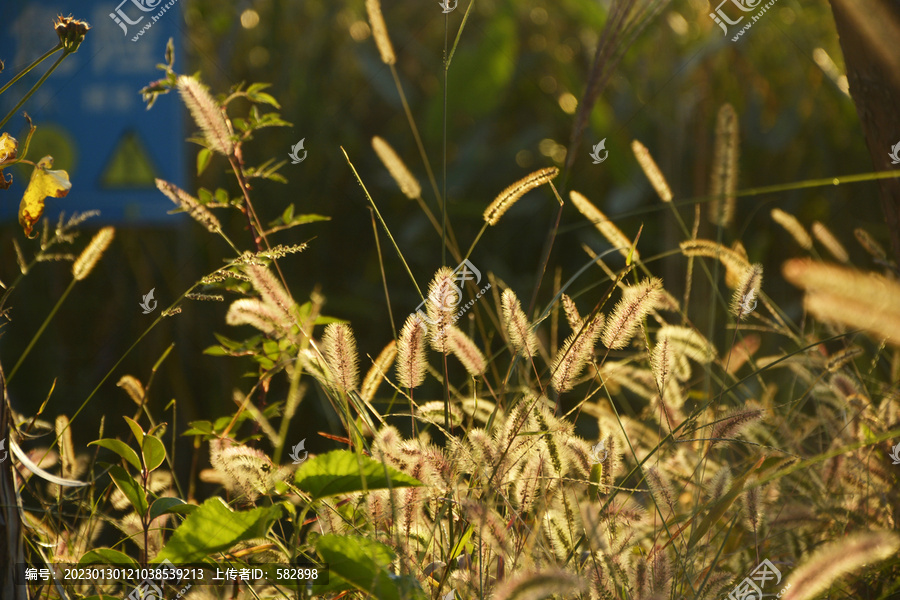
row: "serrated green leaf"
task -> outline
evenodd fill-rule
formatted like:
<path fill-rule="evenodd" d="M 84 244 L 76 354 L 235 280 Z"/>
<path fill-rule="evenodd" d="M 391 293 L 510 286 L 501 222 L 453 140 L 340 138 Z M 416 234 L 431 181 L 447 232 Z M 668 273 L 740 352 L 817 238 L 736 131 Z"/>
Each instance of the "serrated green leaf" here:
<path fill-rule="evenodd" d="M 90 442 L 88 445 L 98 445 L 114 452 L 123 458 L 138 470 L 142 469 L 141 461 L 136 451 L 126 444 L 116 439 L 101 439 Z"/>
<path fill-rule="evenodd" d="M 258 508 L 247 511 L 232 511 L 220 497 L 214 497 L 207 500 L 190 514 L 174 532 L 165 546 L 156 556 L 152 563 L 157 563 L 167 559 L 176 564 L 200 562 L 210 555 L 228 550 L 242 540 L 265 537 L 272 523 L 282 515 L 282 509 L 280 505 Z"/>
<path fill-rule="evenodd" d="M 146 514 L 148 509 L 148 504 L 146 494 L 144 490 L 125 469 L 116 465 L 112 465 L 109 472 L 112 480 L 116 486 L 129 500 L 137 513 L 142 516 Z"/>
<path fill-rule="evenodd" d="M 393 468 L 366 456 L 357 457 L 354 452 L 347 450 L 336 450 L 307 461 L 295 472 L 295 482 L 299 488 L 307 492 L 315 499 L 341 494 L 377 489 L 422 486 L 420 481 Z"/>

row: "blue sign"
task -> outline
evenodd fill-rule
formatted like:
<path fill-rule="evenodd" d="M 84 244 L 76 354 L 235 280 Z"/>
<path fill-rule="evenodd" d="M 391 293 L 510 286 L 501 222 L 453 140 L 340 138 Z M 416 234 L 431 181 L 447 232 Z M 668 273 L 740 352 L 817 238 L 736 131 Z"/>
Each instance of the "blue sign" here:
<path fill-rule="evenodd" d="M 170 36 L 175 42 L 176 58 L 180 57 L 179 31 L 182 26 L 179 0 L 27 0 L 23 2 L 5 2 L 0 27 L 0 58 L 6 65 L 0 76 L 0 87 L 59 42 L 52 24 L 58 15 L 70 15 L 92 26 L 77 52 L 67 57 L 32 97 L 2 128 L 18 140 L 20 157 L 28 129 L 21 113 L 27 111 L 37 128 L 27 158 L 36 163 L 44 155 L 53 155 L 53 168 L 67 170 L 73 187 L 65 198 L 47 198 L 45 213 L 53 223 L 61 210 L 69 214 L 97 209 L 102 213 L 93 223 L 140 224 L 178 224 L 182 217 L 166 214 L 176 206 L 158 191 L 153 180 L 158 177 L 184 188 L 186 180 L 184 110 L 176 92 L 161 96 L 149 112 L 138 90 L 165 76 L 156 66 L 164 61 L 165 46 Z M 10 111 L 63 52 L 52 55 L 0 96 L 0 120 Z M 7 170 L 14 175 L 14 186 L 0 195 L 0 219 L 14 219 L 32 169 L 28 165 Z"/>

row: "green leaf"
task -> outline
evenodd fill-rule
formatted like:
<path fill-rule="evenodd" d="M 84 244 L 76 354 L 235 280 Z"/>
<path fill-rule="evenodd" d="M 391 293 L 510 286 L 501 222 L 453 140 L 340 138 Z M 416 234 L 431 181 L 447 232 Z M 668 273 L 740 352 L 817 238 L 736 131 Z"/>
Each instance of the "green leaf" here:
<path fill-rule="evenodd" d="M 138 514 L 142 516 L 146 514 L 148 509 L 148 504 L 146 494 L 144 490 L 125 469 L 113 464 L 110 468 L 110 475 L 114 483 L 117 487 L 128 499 Z"/>
<path fill-rule="evenodd" d="M 157 437 L 151 436 L 146 436 L 143 441 L 142 452 L 147 471 L 151 472 L 160 466 L 165 459 L 166 453 L 164 445 Z"/>
<path fill-rule="evenodd" d="M 414 478 L 368 457 L 361 456 L 358 463 L 356 453 L 348 450 L 336 450 L 307 461 L 295 473 L 295 482 L 299 488 L 309 493 L 315 499 L 341 494 L 377 489 L 422 486 L 421 482 Z"/>
<path fill-rule="evenodd" d="M 127 416 L 123 416 L 135 437 L 137 441 L 138 446 L 141 446 L 143 443 L 144 434 L 143 430 L 137 422 Z"/>
<path fill-rule="evenodd" d="M 149 512 L 150 521 L 164 514 L 189 514 L 199 508 L 197 505 L 189 504 L 178 498 L 170 497 L 161 497 L 156 500 L 150 505 Z"/>
<path fill-rule="evenodd" d="M 319 538 L 316 543 L 316 550 L 330 569 L 330 577 L 342 579 L 358 589 L 380 600 L 423 599 L 427 597 L 416 580 L 406 577 L 398 577 L 387 569 L 395 557 L 394 552 L 386 545 L 364 537 L 328 534 Z M 322 593 L 318 586 L 314 586 L 313 593 L 317 594 Z"/>
<path fill-rule="evenodd" d="M 108 449 L 116 453 L 127 461 L 139 471 L 142 469 L 141 461 L 137 453 L 128 445 L 118 440 L 112 439 L 101 439 L 90 442 L 88 445 L 97 445 Z"/>
<path fill-rule="evenodd" d="M 282 509 L 280 505 L 258 508 L 247 511 L 232 511 L 220 497 L 213 497 L 205 501 L 201 506 L 194 510 L 174 532 L 168 542 L 152 562 L 157 563 L 167 559 L 177 564 L 186 563 L 198 563 L 210 555 L 228 550 L 241 541 L 253 538 L 264 538 L 272 523 L 282 515 Z"/>
<path fill-rule="evenodd" d="M 125 565 L 137 568 L 139 563 L 123 552 L 108 548 L 98 548 L 84 553 L 77 564 L 80 565 L 98 564 Z"/>
<path fill-rule="evenodd" d="M 185 436 L 194 435 L 215 435 L 215 432 L 213 428 L 213 424 L 210 421 L 204 420 L 189 422 L 190 428 L 181 435 Z"/>
<path fill-rule="evenodd" d="M 197 176 L 201 175 L 207 167 L 212 157 L 212 153 L 210 149 L 206 148 L 202 148 L 198 153 L 197 158 Z"/>

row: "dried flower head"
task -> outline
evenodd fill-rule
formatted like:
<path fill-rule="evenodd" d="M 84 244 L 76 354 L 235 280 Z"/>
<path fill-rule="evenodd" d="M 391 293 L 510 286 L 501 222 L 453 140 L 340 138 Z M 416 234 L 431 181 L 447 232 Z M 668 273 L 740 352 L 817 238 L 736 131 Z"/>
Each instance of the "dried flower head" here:
<path fill-rule="evenodd" d="M 527 358 L 535 355 L 537 351 L 537 338 L 523 311 L 519 300 L 513 290 L 506 288 L 501 297 L 501 302 L 503 318 L 509 340 L 514 352 Z"/>
<path fill-rule="evenodd" d="M 626 258 L 631 251 L 632 243 L 630 239 L 611 221 L 584 196 L 576 191 L 570 191 L 570 199 L 578 210 L 584 215 L 609 242 L 616 249 Z M 639 260 L 640 254 L 635 247 L 633 254 L 634 260 Z"/>
<path fill-rule="evenodd" d="M 179 76 L 177 86 L 179 91 L 195 122 L 200 128 L 209 148 L 227 157 L 234 153 L 234 144 L 231 138 L 231 133 L 222 110 L 204 86 L 192 76 Z"/>
<path fill-rule="evenodd" d="M 396 63 L 396 57 L 394 51 L 381 10 L 381 5 L 379 0 L 366 0 L 366 7 L 373 36 L 383 62 L 388 65 L 392 65 Z"/>
<path fill-rule="evenodd" d="M 401 386 L 408 388 L 418 387 L 424 381 L 426 369 L 425 349 L 427 328 L 424 321 L 419 313 L 414 313 L 408 317 L 401 331 L 398 339 L 396 364 L 398 381 Z"/>
<path fill-rule="evenodd" d="M 68 54 L 76 52 L 85 38 L 87 31 L 91 29 L 90 25 L 87 22 L 74 19 L 72 16 L 65 17 L 58 15 L 57 20 L 54 24 L 54 29 L 57 35 L 65 53 Z"/>
<path fill-rule="evenodd" d="M 155 181 L 157 187 L 160 191 L 202 225 L 209 231 L 215 233 L 221 231 L 221 225 L 217 218 L 204 206 L 199 201 L 183 190 L 173 184 L 157 178 Z"/>
<path fill-rule="evenodd" d="M 527 192 L 549 182 L 557 176 L 560 171 L 555 167 L 548 167 L 534 172 L 504 189 L 484 211 L 483 218 L 490 225 L 495 225 L 506 211 L 510 208 Z"/>
<path fill-rule="evenodd" d="M 115 230 L 113 227 L 104 227 L 95 235 L 73 264 L 72 271 L 75 280 L 81 280 L 85 279 L 97 263 L 110 244 L 114 236 Z"/>
<path fill-rule="evenodd" d="M 379 158 L 388 170 L 392 177 L 398 185 L 402 193 L 409 199 L 415 199 L 421 196 L 421 187 L 419 183 L 409 170 L 395 151 L 383 138 L 376 136 L 372 138 L 372 146 Z"/>

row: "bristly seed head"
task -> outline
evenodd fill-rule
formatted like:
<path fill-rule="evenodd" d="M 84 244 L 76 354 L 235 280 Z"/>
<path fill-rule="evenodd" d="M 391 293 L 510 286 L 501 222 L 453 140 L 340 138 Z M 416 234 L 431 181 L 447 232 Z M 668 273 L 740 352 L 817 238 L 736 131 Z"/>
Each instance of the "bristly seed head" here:
<path fill-rule="evenodd" d="M 113 227 L 104 227 L 97 233 L 75 261 L 72 268 L 73 277 L 77 281 L 85 279 L 95 266 L 113 239 L 115 230 Z"/>
<path fill-rule="evenodd" d="M 381 5 L 379 0 L 366 0 L 366 8 L 368 15 L 373 37 L 383 62 L 388 65 L 392 65 L 396 63 L 396 58 L 381 9 Z"/>
<path fill-rule="evenodd" d="M 537 337 L 526 316 L 522 310 L 520 302 L 512 289 L 505 289 L 501 298 L 503 318 L 509 340 L 514 352 L 527 358 L 535 355 L 537 351 Z"/>
<path fill-rule="evenodd" d="M 179 76 L 177 85 L 180 93 L 194 120 L 201 130 L 209 148 L 227 157 L 231 156 L 234 152 L 234 144 L 231 139 L 231 133 L 222 110 L 204 86 L 192 76 Z"/>
<path fill-rule="evenodd" d="M 327 326 L 323 334 L 322 345 L 327 366 L 333 375 L 338 390 L 345 394 L 356 390 L 358 385 L 358 359 L 356 342 L 351 327 L 344 323 L 332 323 Z"/>
<path fill-rule="evenodd" d="M 420 314 L 414 313 L 408 317 L 400 333 L 398 340 L 396 365 L 398 381 L 401 386 L 412 389 L 419 386 L 424 381 L 426 369 L 425 348 L 426 326 Z"/>
<path fill-rule="evenodd" d="M 398 185 L 402 193 L 409 199 L 415 199 L 421 196 L 421 187 L 419 183 L 409 170 L 395 151 L 383 138 L 376 136 L 372 138 L 372 146 L 381 161 L 388 170 L 392 177 Z"/>
<path fill-rule="evenodd" d="M 761 287 L 763 266 L 757 263 L 750 266 L 743 275 L 739 284 L 734 293 L 732 298 L 731 309 L 732 314 L 739 320 L 745 317 L 754 311 L 757 305 L 757 298 Z"/>
<path fill-rule="evenodd" d="M 483 214 L 484 221 L 490 225 L 495 225 L 504 213 L 516 203 L 525 193 L 550 181 L 558 175 L 559 171 L 557 167 L 549 167 L 532 173 L 503 190 L 485 210 Z"/>

